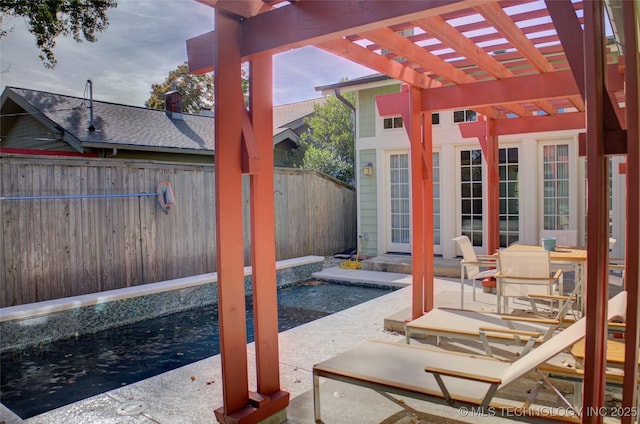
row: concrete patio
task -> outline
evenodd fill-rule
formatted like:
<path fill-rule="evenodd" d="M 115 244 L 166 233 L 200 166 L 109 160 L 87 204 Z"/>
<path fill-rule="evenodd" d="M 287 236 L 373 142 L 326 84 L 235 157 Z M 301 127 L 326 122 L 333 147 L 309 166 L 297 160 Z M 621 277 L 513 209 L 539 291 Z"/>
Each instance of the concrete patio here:
<path fill-rule="evenodd" d="M 287 422 L 297 424 L 313 423 L 312 366 L 370 338 L 404 342 L 403 334 L 384 330 L 385 319 L 401 322 L 409 313 L 411 276 L 397 273 L 327 268 L 321 272 L 314 274 L 314 278 L 334 280 L 364 280 L 374 284 L 407 286 L 391 293 L 357 306 L 279 334 L 281 385 L 291 396 Z M 159 423 L 166 424 L 215 422 L 213 410 L 222 405 L 222 393 L 220 355 L 193 364 L 24 420 L 25 423 Z M 398 397 L 384 396 L 370 390 L 332 381 L 323 381 L 321 387 L 323 421 L 327 423 L 458 423 L 471 422 L 488 423 L 511 422 L 511 417 L 479 416 L 468 409 Z M 459 307 L 460 288 L 458 279 L 435 278 L 436 303 L 439 306 Z M 496 296 L 478 289 L 476 302 L 471 301 L 471 286 L 465 288 L 467 307 L 483 310 L 495 310 Z M 510 390 L 504 401 L 522 396 L 536 384 L 534 377 L 525 379 Z M 255 381 L 255 347 L 250 343 L 248 350 L 251 378 Z M 554 394 L 542 391 L 537 399 L 549 405 L 558 406 Z M 4 409 L 0 414 L 0 421 L 10 424 L 22 422 Z M 450 349 L 460 349 L 454 342 L 444 345 Z M 562 387 L 569 392 L 573 391 L 572 384 L 566 383 Z"/>

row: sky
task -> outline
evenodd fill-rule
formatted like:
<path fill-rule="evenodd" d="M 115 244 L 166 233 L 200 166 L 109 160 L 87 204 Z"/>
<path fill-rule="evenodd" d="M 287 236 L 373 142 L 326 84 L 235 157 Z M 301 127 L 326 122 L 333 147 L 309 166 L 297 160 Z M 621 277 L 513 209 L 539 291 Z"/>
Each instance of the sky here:
<path fill-rule="evenodd" d="M 54 70 L 45 68 L 38 56 L 40 52 L 35 43 L 35 38 L 28 30 L 24 19 L 3 17 L 2 29 L 12 29 L 8 35 L 0 39 L 0 87 L 13 86 L 83 97 L 87 79 L 93 81 L 93 99 L 142 107 L 150 96 L 152 83 L 163 83 L 170 71 L 187 60 L 186 40 L 214 29 L 214 10 L 193 0 L 119 0 L 117 8 L 108 11 L 109 25 L 106 31 L 97 34 L 97 41 L 77 43 L 71 38 L 58 37 L 54 53 L 58 62 Z M 320 97 L 315 87 L 339 82 L 342 77 L 353 78 L 373 74 L 371 70 L 315 48 L 308 47 L 274 55 L 274 106 Z"/>

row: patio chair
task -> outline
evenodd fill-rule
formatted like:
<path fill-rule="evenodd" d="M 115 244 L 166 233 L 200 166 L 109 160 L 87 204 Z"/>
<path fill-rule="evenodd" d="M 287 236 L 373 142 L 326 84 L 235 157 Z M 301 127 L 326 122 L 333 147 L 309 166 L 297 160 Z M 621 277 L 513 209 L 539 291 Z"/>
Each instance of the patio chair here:
<path fill-rule="evenodd" d="M 512 297 L 526 297 L 531 300 L 533 295 L 540 297 L 563 293 L 563 270 L 556 270 L 555 274 L 551 277 L 550 253 L 546 251 L 513 251 L 506 249 L 498 252 L 499 258 L 498 262 L 500 271 L 495 274 L 497 286 L 497 313 L 508 313 L 508 300 Z M 530 302 L 533 309 L 537 312 L 535 302 Z"/>
<path fill-rule="evenodd" d="M 522 346 L 522 350 L 516 354 L 522 356 L 526 354 L 536 345 L 550 339 L 556 330 L 564 324 L 565 317 L 571 309 L 573 302 L 572 296 L 562 296 L 564 303 L 554 317 L 550 318 L 533 315 L 523 316 L 498 314 L 487 312 L 447 308 L 435 308 L 420 317 L 405 324 L 406 343 L 410 344 L 410 339 L 419 336 L 436 336 L 436 345 L 440 345 L 441 337 L 463 340 L 480 341 L 485 352 L 489 356 L 495 356 L 491 344 L 518 345 Z"/>
<path fill-rule="evenodd" d="M 471 280 L 473 285 L 473 300 L 476 301 L 476 280 L 482 280 L 485 278 L 494 276 L 496 272 L 496 262 L 495 257 L 487 255 L 476 255 L 471 242 L 468 237 L 464 235 L 451 239 L 456 242 L 463 255 L 461 263 L 461 295 L 460 308 L 464 309 L 464 296 L 465 278 Z M 483 271 L 482 268 L 492 268 Z"/>
<path fill-rule="evenodd" d="M 396 394 L 431 401 L 444 401 L 453 406 L 455 402 L 462 402 L 487 408 L 491 405 L 496 393 L 565 350 L 584 337 L 586 332 L 586 318 L 583 317 L 526 355 L 511 363 L 484 356 L 472 355 L 398 343 L 371 340 L 313 366 L 314 413 L 316 422 L 321 421 L 320 378 L 331 379 L 372 389 L 376 391 Z M 626 314 L 626 292 L 621 292 L 609 301 L 607 310 L 608 320 Z"/>

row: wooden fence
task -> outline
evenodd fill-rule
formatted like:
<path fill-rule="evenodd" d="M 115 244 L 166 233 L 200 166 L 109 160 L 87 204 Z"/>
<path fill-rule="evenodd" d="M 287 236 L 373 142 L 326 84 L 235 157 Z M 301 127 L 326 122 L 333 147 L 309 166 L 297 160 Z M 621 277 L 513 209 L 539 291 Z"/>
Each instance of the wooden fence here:
<path fill-rule="evenodd" d="M 216 271 L 214 166 L 126 160 L 0 155 L 0 197 L 51 196 L 78 196 L 64 199 L 0 200 L 0 210 L 3 228 L 0 243 L 0 307 L 10 306 L 113 289 Z M 352 187 L 313 171 L 289 169 L 275 169 L 276 256 L 278 260 L 308 255 L 327 255 L 356 246 L 356 194 Z M 165 213 L 155 197 L 113 197 L 120 194 L 155 193 L 158 182 L 171 182 L 177 205 Z M 245 211 L 245 264 L 250 262 L 249 207 Z M 245 186 L 245 205 L 249 203 L 247 178 Z M 112 197 L 85 197 L 104 195 Z"/>

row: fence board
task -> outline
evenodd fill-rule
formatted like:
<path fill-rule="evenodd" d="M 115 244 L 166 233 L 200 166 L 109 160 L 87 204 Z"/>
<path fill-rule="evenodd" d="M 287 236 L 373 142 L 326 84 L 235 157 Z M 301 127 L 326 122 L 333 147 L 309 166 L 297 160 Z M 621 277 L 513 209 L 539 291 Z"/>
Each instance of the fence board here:
<path fill-rule="evenodd" d="M 107 194 L 155 193 L 158 182 L 170 181 L 178 204 L 167 213 L 163 212 L 156 199 L 147 197 L 63 199 L 51 200 L 0 200 L 3 228 L 0 244 L 0 303 L 2 307 L 124 287 L 216 271 L 214 165 L 195 165 L 148 161 L 7 155 L 0 155 L 0 196 L 69 195 L 77 196 Z M 277 260 L 308 255 L 327 255 L 355 246 L 356 234 L 355 210 L 356 194 L 352 188 L 313 171 L 276 168 L 274 198 Z M 245 209 L 245 262 L 250 265 L 249 178 L 245 178 L 243 189 Z"/>

